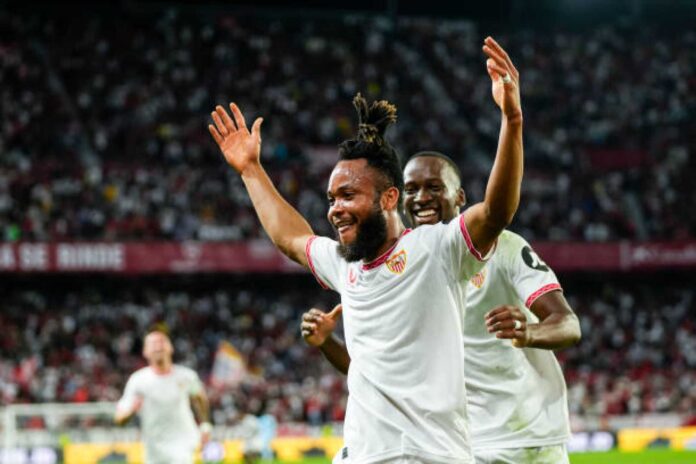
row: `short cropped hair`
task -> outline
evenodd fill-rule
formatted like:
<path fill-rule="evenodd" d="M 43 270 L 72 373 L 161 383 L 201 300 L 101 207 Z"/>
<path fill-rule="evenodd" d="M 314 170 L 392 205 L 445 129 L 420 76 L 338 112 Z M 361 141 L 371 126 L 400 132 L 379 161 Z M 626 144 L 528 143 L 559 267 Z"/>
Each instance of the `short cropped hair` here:
<path fill-rule="evenodd" d="M 461 185 L 462 176 L 461 171 L 455 161 L 448 156 L 442 153 L 434 151 L 422 151 L 414 154 L 409 157 L 408 162 L 416 158 L 423 157 L 435 157 L 443 160 L 452 168 Z"/>

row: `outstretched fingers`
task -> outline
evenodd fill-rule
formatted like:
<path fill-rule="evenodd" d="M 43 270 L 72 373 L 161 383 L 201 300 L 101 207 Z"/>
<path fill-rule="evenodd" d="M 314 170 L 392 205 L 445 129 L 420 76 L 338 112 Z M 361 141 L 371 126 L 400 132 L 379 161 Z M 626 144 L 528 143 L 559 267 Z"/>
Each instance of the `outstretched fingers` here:
<path fill-rule="evenodd" d="M 487 45 L 484 45 L 483 48 L 484 53 L 489 57 L 487 61 L 487 67 L 492 68 L 502 76 L 511 75 L 512 71 L 503 57 L 499 53 L 495 51 Z"/>
<path fill-rule="evenodd" d="M 496 40 L 491 37 L 487 37 L 485 41 L 487 45 L 497 53 L 505 62 L 507 66 L 512 72 L 514 77 L 518 77 L 519 73 L 517 70 L 508 54 L 500 44 Z"/>
<path fill-rule="evenodd" d="M 261 139 L 261 133 L 260 135 L 261 126 L 263 122 L 263 118 L 259 116 L 254 122 L 252 126 L 252 135 L 259 140 Z"/>
<path fill-rule="evenodd" d="M 223 143 L 223 138 L 215 127 L 211 124 L 209 124 L 208 127 L 209 131 L 217 144 L 219 145 Z"/>
<path fill-rule="evenodd" d="M 223 123 L 225 127 L 229 132 L 229 133 L 233 133 L 237 131 L 237 127 L 234 122 L 230 117 L 226 110 L 222 106 L 218 105 L 216 108 L 216 112 Z"/>
<path fill-rule="evenodd" d="M 216 111 L 211 112 L 211 116 L 214 122 L 216 128 L 219 133 L 219 134 L 223 136 L 223 138 L 228 135 L 230 131 L 226 126 L 222 120 L 219 113 Z"/>
<path fill-rule="evenodd" d="M 237 126 L 240 130 L 247 130 L 246 124 L 242 113 L 238 106 L 234 103 L 230 103 L 230 108 Z"/>

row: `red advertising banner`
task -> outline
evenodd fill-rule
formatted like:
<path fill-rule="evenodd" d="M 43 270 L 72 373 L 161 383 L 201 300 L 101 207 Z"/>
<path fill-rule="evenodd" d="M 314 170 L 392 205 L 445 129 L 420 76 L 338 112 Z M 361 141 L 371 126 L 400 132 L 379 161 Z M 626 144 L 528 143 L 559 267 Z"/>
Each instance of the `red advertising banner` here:
<path fill-rule="evenodd" d="M 186 273 L 301 272 L 302 268 L 277 251 L 271 242 L 265 241 L 235 243 L 213 242 L 143 242 L 105 243 L 101 242 L 0 244 L 0 272 L 18 272 L 22 273 L 39 272 L 57 273 L 78 272 L 96 272 L 134 274 L 175 273 Z"/>
<path fill-rule="evenodd" d="M 125 242 L 117 243 L 95 242 L 29 243 L 0 243 L 0 273 L 85 273 L 158 274 L 181 273 L 288 273 L 301 272 L 302 268 L 279 253 L 269 241 L 261 240 L 239 243 L 215 242 Z M 611 243 L 539 242 L 532 244 L 539 256 L 558 272 L 589 271 L 597 272 L 696 268 L 696 241 L 684 242 L 642 243 L 621 242 Z"/>

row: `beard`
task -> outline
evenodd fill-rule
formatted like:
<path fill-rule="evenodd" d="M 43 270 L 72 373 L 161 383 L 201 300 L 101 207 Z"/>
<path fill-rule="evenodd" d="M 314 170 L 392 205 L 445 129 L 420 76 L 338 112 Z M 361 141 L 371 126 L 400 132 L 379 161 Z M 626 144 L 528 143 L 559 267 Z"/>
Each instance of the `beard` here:
<path fill-rule="evenodd" d="M 377 257 L 377 253 L 381 247 L 387 240 L 387 222 L 383 215 L 378 203 L 376 203 L 369 216 L 359 225 L 354 242 L 350 244 L 341 244 L 339 240 L 338 251 L 339 255 L 349 262 L 355 262 L 363 259 L 369 261 Z"/>

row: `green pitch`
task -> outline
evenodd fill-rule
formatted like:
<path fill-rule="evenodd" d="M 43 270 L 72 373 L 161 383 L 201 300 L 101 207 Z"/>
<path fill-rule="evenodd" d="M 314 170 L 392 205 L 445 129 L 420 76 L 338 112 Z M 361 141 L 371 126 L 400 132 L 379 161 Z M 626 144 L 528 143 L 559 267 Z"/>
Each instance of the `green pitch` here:
<path fill-rule="evenodd" d="M 581 453 L 571 454 L 571 464 L 696 464 L 696 452 L 690 451 L 654 450 L 649 450 L 635 453 L 624 453 L 616 451 L 608 452 L 586 453 Z M 277 461 L 273 463 L 266 461 L 260 461 L 264 464 L 330 464 L 331 460 L 323 458 L 308 458 L 300 462 L 289 462 Z"/>
<path fill-rule="evenodd" d="M 624 453 L 616 451 L 597 453 L 593 453 L 571 454 L 571 464 L 692 464 L 696 463 L 696 452 L 692 451 L 652 450 L 647 450 L 642 452 L 630 453 Z"/>

